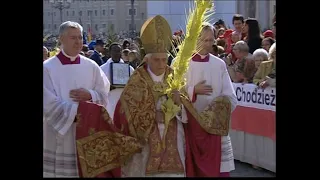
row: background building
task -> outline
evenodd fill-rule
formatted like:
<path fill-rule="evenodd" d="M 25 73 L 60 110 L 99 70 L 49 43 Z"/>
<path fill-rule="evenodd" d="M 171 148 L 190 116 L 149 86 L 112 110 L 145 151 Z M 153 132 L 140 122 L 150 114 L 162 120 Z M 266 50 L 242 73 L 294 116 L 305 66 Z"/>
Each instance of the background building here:
<path fill-rule="evenodd" d="M 233 15 L 237 13 L 242 14 L 246 18 L 250 17 L 257 18 L 261 26 L 262 31 L 263 30 L 271 27 L 272 23 L 272 19 L 275 12 L 275 0 L 214 0 L 214 6 L 215 14 L 211 18 L 210 22 L 213 23 L 219 19 L 223 19 L 225 22 L 227 27 L 233 28 L 232 21 Z M 158 14 L 163 15 L 168 21 L 171 27 L 172 31 L 175 31 L 182 28 L 185 32 L 186 11 L 187 13 L 191 4 L 193 4 L 194 0 L 168 0 L 160 1 L 148 0 L 147 3 L 147 16 L 150 17 L 154 16 Z"/>
<path fill-rule="evenodd" d="M 128 32 L 131 30 L 131 13 L 134 13 L 134 24 L 136 31 L 139 31 L 142 25 L 147 18 L 160 14 L 167 19 L 173 32 L 174 31 L 181 29 L 185 30 L 186 12 L 188 12 L 190 5 L 193 4 L 194 0 L 166 0 L 162 1 L 154 0 L 134 0 L 134 9 L 131 11 L 131 0 L 43 0 L 44 33 L 57 34 L 58 28 L 61 23 L 60 13 L 62 13 L 62 21 L 70 20 L 80 22 L 83 26 L 85 31 L 90 31 L 95 35 L 112 30 L 117 33 Z M 219 19 L 223 19 L 228 27 L 233 28 L 232 23 L 232 16 L 236 13 L 242 14 L 245 18 L 250 17 L 254 17 L 258 19 L 262 30 L 269 28 L 271 28 L 273 15 L 275 14 L 276 0 L 214 0 L 215 9 L 215 13 L 209 22 L 213 23 Z M 63 7 L 69 3 L 69 7 L 61 10 L 53 7 L 58 3 L 56 2 L 62 2 Z"/>
<path fill-rule="evenodd" d="M 172 31 L 175 31 L 181 29 L 185 31 L 186 21 L 186 14 L 189 10 L 190 5 L 192 5 L 194 1 L 195 0 L 175 0 L 155 1 L 149 0 L 147 3 L 147 7 L 148 17 L 150 17 L 154 16 L 158 14 L 163 15 L 168 21 L 171 27 Z M 214 1 L 215 10 L 215 14 L 210 18 L 210 22 L 213 23 L 219 19 L 223 19 L 226 23 L 228 27 L 229 24 L 232 28 L 232 22 L 231 24 L 232 17 L 236 12 L 236 4 L 235 0 L 229 1 L 221 0 L 219 1 Z"/>
<path fill-rule="evenodd" d="M 252 17 L 252 18 L 256 18 L 258 20 L 262 30 L 269 29 L 272 27 L 272 19 L 276 11 L 276 0 L 237 0 L 237 12 L 240 14 L 244 15 L 245 18 Z"/>
<path fill-rule="evenodd" d="M 135 27 L 139 31 L 143 23 L 147 17 L 146 15 L 147 1 L 135 0 L 134 3 L 134 11 L 131 10 L 131 0 L 87 0 L 43 0 L 43 10 L 44 32 L 53 34 L 57 34 L 58 28 L 61 23 L 60 10 L 54 7 L 54 5 L 61 1 L 63 5 L 71 4 L 69 5 L 71 6 L 62 10 L 62 21 L 66 21 L 68 20 L 75 21 L 81 23 L 85 31 L 91 30 L 92 34 L 97 34 L 101 33 L 106 32 L 110 29 L 118 33 L 122 31 L 129 31 L 131 26 L 131 13 L 134 13 Z"/>

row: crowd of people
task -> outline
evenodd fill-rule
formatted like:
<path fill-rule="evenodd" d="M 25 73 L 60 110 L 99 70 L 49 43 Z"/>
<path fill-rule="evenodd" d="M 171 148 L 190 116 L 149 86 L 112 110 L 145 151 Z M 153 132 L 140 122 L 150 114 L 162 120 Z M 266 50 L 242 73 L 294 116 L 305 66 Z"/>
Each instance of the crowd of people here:
<path fill-rule="evenodd" d="M 217 38 L 211 53 L 223 59 L 226 63 L 231 80 L 236 83 L 253 83 L 263 88 L 270 86 L 271 87 L 275 87 L 275 76 L 276 46 L 275 42 L 276 36 L 276 22 L 274 18 L 272 30 L 268 30 L 262 33 L 260 29 L 259 22 L 255 19 L 251 18 L 245 19 L 240 15 L 234 15 L 232 20 L 235 30 L 225 29 L 224 21 L 220 20 L 214 24 L 214 25 L 217 30 Z"/>
<path fill-rule="evenodd" d="M 163 89 L 167 83 L 166 79 L 173 69 L 169 68 L 174 63 L 176 55 L 185 36 L 181 30 L 172 33 L 166 20 L 160 14 L 145 22 L 145 28 L 140 37 L 108 43 L 101 39 L 95 40 L 94 46 L 81 43 L 83 30 L 80 24 L 68 21 L 61 24 L 59 31 L 59 48 L 50 51 L 43 46 L 44 77 L 44 177 L 139 177 L 143 176 L 164 177 L 226 177 L 230 176 L 229 172 L 235 169 L 231 141 L 228 133 L 231 114 L 238 103 L 232 83 L 253 83 L 261 88 L 275 87 L 276 42 L 276 22 L 274 18 L 273 28 L 262 33 L 258 21 L 253 18 L 244 19 L 243 15 L 235 14 L 232 20 L 234 29 L 226 28 L 224 21 L 220 19 L 212 25 L 201 23 L 203 28 L 196 42 L 203 42 L 202 48 L 191 58 L 189 68 L 186 73 L 186 92 L 172 91 L 173 104 L 180 108 L 179 115 L 173 117 L 166 131 L 162 103 L 168 100 L 168 96 Z M 129 63 L 131 77 L 124 87 L 119 88 L 112 85 L 110 70 L 110 63 Z M 92 139 L 106 137 L 106 134 L 96 134 L 92 136 L 102 126 L 106 127 L 113 126 L 108 131 L 117 133 L 112 135 L 113 140 L 97 141 L 93 142 Z M 115 97 L 115 92 L 121 92 L 112 106 L 111 120 L 99 108 L 110 106 L 111 99 Z M 111 157 L 116 154 L 122 156 L 113 159 L 104 160 L 105 156 Z M 164 130 L 168 135 L 164 137 L 166 146 L 161 144 Z M 118 152 L 114 152 L 114 148 L 104 148 L 111 145 L 116 147 Z M 125 166 L 121 158 L 132 157 L 131 160 L 125 159 Z M 165 45 L 170 44 L 174 45 L 168 49 Z M 92 168 L 89 173 L 88 166 Z"/>
<path fill-rule="evenodd" d="M 227 29 L 224 21 L 220 19 L 214 23 L 215 38 L 215 42 L 212 48 L 211 54 L 223 59 L 226 63 L 231 80 L 236 83 L 253 83 L 264 88 L 268 86 L 275 87 L 275 64 L 276 58 L 275 54 L 276 50 L 275 46 L 276 36 L 276 23 L 275 18 L 271 29 L 261 33 L 259 22 L 253 18 L 244 19 L 243 15 L 235 14 L 232 20 L 234 29 Z M 100 66 L 107 62 L 113 56 L 120 53 L 120 58 L 112 59 L 118 62 L 121 58 L 126 63 L 130 64 L 135 69 L 140 64 L 145 54 L 140 37 L 123 39 L 121 41 L 108 44 L 101 39 L 97 39 L 95 42 L 95 46 L 90 47 L 85 43 L 80 54 L 92 59 Z M 181 43 L 183 39 L 183 32 L 180 30 L 173 33 L 173 42 L 176 52 L 179 50 L 179 43 Z M 170 66 L 175 53 L 172 49 L 168 59 L 168 65 Z M 110 48 L 114 45 L 120 46 L 120 52 L 112 52 Z M 49 58 L 48 48 L 44 47 L 44 59 Z"/>

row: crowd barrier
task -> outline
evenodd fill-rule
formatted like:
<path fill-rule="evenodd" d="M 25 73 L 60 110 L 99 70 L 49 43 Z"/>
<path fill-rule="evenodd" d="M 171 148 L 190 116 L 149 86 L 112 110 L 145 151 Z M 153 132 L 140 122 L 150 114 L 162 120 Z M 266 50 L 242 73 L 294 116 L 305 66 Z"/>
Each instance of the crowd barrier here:
<path fill-rule="evenodd" d="M 276 149 L 275 118 L 276 96 L 276 89 L 274 88 L 258 89 L 256 85 L 252 84 L 247 84 L 233 83 L 238 102 L 236 109 L 232 113 L 230 135 L 232 141 L 233 151 L 235 159 L 275 172 L 276 172 Z"/>

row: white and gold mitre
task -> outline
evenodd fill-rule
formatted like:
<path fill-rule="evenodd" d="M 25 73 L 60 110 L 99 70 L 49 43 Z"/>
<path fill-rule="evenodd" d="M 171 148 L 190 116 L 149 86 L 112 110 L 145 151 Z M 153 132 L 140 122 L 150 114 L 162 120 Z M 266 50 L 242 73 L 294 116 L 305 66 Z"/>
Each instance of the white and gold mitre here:
<path fill-rule="evenodd" d="M 167 52 L 170 48 L 171 44 L 172 34 L 171 29 L 166 19 L 159 15 L 156 16 L 148 19 L 147 19 L 145 23 L 143 24 L 141 29 L 140 36 L 142 43 L 143 46 L 146 53 L 146 54 L 151 53 L 167 53 Z"/>

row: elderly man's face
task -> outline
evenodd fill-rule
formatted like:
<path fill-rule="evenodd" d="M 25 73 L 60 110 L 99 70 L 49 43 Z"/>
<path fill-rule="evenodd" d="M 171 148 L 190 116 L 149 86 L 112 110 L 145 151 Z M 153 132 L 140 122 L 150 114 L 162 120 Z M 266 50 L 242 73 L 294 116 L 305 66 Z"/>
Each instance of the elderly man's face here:
<path fill-rule="evenodd" d="M 164 73 L 167 65 L 167 62 L 168 58 L 167 53 L 153 53 L 151 57 L 149 57 L 146 61 L 150 69 L 154 74 L 158 76 Z"/>
<path fill-rule="evenodd" d="M 80 30 L 76 28 L 68 28 L 65 33 L 60 36 L 60 41 L 62 45 L 64 51 L 70 56 L 75 56 L 77 55 L 81 52 L 83 44 L 82 34 Z"/>
<path fill-rule="evenodd" d="M 44 62 L 47 58 L 48 60 L 48 53 L 49 53 L 47 49 L 45 48 L 43 48 L 43 60 Z"/>

